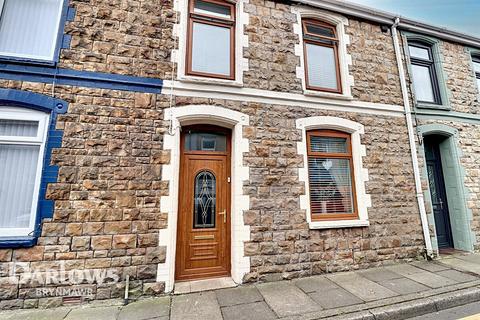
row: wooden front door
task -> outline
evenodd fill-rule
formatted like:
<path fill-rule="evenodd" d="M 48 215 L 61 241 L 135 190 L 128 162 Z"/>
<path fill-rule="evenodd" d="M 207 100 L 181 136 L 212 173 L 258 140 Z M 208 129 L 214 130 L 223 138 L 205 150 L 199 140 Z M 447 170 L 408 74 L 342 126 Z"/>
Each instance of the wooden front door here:
<path fill-rule="evenodd" d="M 428 178 L 434 217 L 437 240 L 439 248 L 454 248 L 453 240 L 451 228 L 448 204 L 442 165 L 438 138 L 435 136 L 429 136 L 424 139 L 425 152 L 426 156 Z"/>
<path fill-rule="evenodd" d="M 177 246 L 176 263 L 176 280 L 186 280 L 226 276 L 230 276 L 230 137 L 230 133 L 223 128 L 211 126 L 193 126 L 182 128 L 181 143 L 181 155 L 179 196 Z"/>

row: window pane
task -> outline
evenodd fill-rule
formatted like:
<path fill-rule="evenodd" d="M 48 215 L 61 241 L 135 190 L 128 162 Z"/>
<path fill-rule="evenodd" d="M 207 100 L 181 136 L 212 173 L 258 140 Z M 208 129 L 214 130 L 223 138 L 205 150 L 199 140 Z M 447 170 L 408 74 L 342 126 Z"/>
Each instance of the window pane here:
<path fill-rule="evenodd" d="M 477 78 L 477 85 L 480 90 L 480 78 Z"/>
<path fill-rule="evenodd" d="M 312 152 L 331 153 L 347 153 L 347 138 L 332 137 L 328 137 L 310 136 L 310 147 Z"/>
<path fill-rule="evenodd" d="M 410 56 L 416 58 L 424 59 L 426 60 L 430 60 L 429 51 L 428 49 L 416 47 L 417 46 L 409 46 Z"/>
<path fill-rule="evenodd" d="M 36 137 L 38 130 L 38 121 L 30 121 L 12 120 L 0 119 L 0 136 L 7 136 L 30 137 Z"/>
<path fill-rule="evenodd" d="M 194 228 L 215 228 L 216 203 L 216 181 L 215 177 L 212 173 L 205 170 L 199 173 L 195 178 L 194 209 Z"/>
<path fill-rule="evenodd" d="M 193 132 L 189 132 L 185 137 L 185 151 L 219 151 L 221 152 L 226 151 L 226 136 L 223 134 L 207 133 Z"/>
<path fill-rule="evenodd" d="M 6 0 L 0 22 L 0 52 L 5 55 L 19 55 L 43 59 L 52 59 L 57 37 L 59 20 L 60 0 Z"/>
<path fill-rule="evenodd" d="M 475 62 L 475 60 L 473 64 L 474 66 L 474 70 L 476 73 L 480 73 L 480 62 Z"/>
<path fill-rule="evenodd" d="M 335 34 L 332 28 L 326 27 L 321 26 L 313 24 L 306 24 L 307 33 L 314 34 L 325 37 L 334 38 L 335 38 Z"/>
<path fill-rule="evenodd" d="M 214 16 L 216 16 L 229 19 L 231 16 L 231 7 L 229 6 L 225 6 L 213 3 L 200 0 L 196 0 L 195 3 L 194 8 L 194 12 L 196 13 L 209 15 Z"/>
<path fill-rule="evenodd" d="M 333 48 L 315 45 L 306 43 L 307 57 L 308 82 L 310 86 L 336 90 L 338 89 L 337 84 L 337 76 L 335 54 Z"/>
<path fill-rule="evenodd" d="M 308 159 L 309 175 L 309 180 L 311 207 L 312 214 L 350 214 L 354 213 L 353 195 L 350 163 L 349 159 L 311 158 Z"/>
<path fill-rule="evenodd" d="M 424 66 L 412 65 L 413 79 L 416 97 L 418 101 L 435 102 L 433 90 L 431 77 L 429 68 Z"/>
<path fill-rule="evenodd" d="M 0 228 L 28 228 L 30 220 L 35 182 L 40 146 L 12 145 L 0 145 L 0 181 Z"/>
<path fill-rule="evenodd" d="M 198 23 L 193 23 L 192 56 L 192 71 L 223 75 L 229 76 L 231 63 L 230 58 L 230 29 L 228 28 Z"/>

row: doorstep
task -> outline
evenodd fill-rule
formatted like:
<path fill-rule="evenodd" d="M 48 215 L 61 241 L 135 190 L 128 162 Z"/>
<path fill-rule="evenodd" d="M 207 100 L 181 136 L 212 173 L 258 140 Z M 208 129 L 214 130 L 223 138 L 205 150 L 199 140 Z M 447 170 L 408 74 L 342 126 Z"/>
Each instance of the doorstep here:
<path fill-rule="evenodd" d="M 175 283 L 174 288 L 174 294 L 186 294 L 196 292 L 228 288 L 236 287 L 237 285 L 231 277 L 224 277 L 220 278 L 216 278 L 199 280 L 191 281 L 179 282 Z"/>

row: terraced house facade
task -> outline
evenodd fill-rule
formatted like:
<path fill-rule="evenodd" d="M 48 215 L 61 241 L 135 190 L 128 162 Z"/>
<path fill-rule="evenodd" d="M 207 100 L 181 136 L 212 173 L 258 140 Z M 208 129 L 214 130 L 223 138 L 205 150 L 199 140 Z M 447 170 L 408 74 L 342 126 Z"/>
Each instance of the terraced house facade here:
<path fill-rule="evenodd" d="M 0 309 L 56 306 L 69 302 L 123 297 L 125 290 L 132 297 L 172 292 L 176 284 L 192 280 L 225 277 L 236 283 L 289 279 L 316 274 L 366 268 L 400 260 L 435 257 L 446 248 L 475 252 L 480 234 L 480 101 L 480 39 L 341 1 L 199 0 L 2 0 L 0 6 Z"/>

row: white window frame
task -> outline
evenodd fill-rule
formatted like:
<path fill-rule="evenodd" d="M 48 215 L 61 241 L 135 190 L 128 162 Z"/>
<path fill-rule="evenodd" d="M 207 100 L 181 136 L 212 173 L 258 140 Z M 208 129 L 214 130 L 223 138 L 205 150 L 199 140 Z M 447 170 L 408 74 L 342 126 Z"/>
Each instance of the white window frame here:
<path fill-rule="evenodd" d="M 0 237 L 19 237 L 31 235 L 35 228 L 35 224 L 37 216 L 37 211 L 40 188 L 43 167 L 45 147 L 47 138 L 49 119 L 50 115 L 40 111 L 31 110 L 19 107 L 8 107 L 0 106 L 0 120 L 7 120 L 32 121 L 38 121 L 38 127 L 37 136 L 33 137 L 4 136 L 0 136 L 0 145 L 20 145 L 39 146 L 39 151 L 37 167 L 30 218 L 29 228 L 2 228 L 0 225 Z"/>
<path fill-rule="evenodd" d="M 55 53 L 58 45 L 59 37 L 60 23 L 62 19 L 64 0 L 59 0 L 59 7 L 56 26 L 57 24 L 56 32 L 51 50 L 50 55 L 48 56 L 38 56 L 26 54 L 18 53 L 4 52 L 0 51 L 0 56 L 7 57 L 26 59 L 40 60 L 47 61 L 54 61 L 55 57 Z M 0 21 L 3 16 L 4 12 L 3 12 L 5 1 L 9 1 L 7 0 L 0 0 Z M 11 1 L 20 1 L 18 0 L 9 0 Z"/>
<path fill-rule="evenodd" d="M 306 211 L 306 218 L 309 225 L 310 229 L 324 229 L 369 226 L 369 222 L 367 208 L 371 206 L 371 199 L 370 195 L 366 193 L 365 184 L 368 180 L 368 170 L 363 167 L 363 162 L 362 158 L 366 155 L 366 146 L 362 145 L 360 137 L 364 132 L 364 127 L 362 124 L 341 118 L 324 116 L 317 116 L 315 117 L 302 118 L 296 120 L 296 127 L 302 131 L 302 140 L 297 143 L 297 151 L 304 159 L 304 164 L 303 168 L 299 168 L 299 180 L 305 184 L 305 194 L 300 196 L 300 205 L 301 209 Z M 351 142 L 354 182 L 357 202 L 358 218 L 349 220 L 332 220 L 324 221 L 312 220 L 310 204 L 310 194 L 308 168 L 307 142 L 306 133 L 311 130 L 335 130 L 351 134 Z"/>

